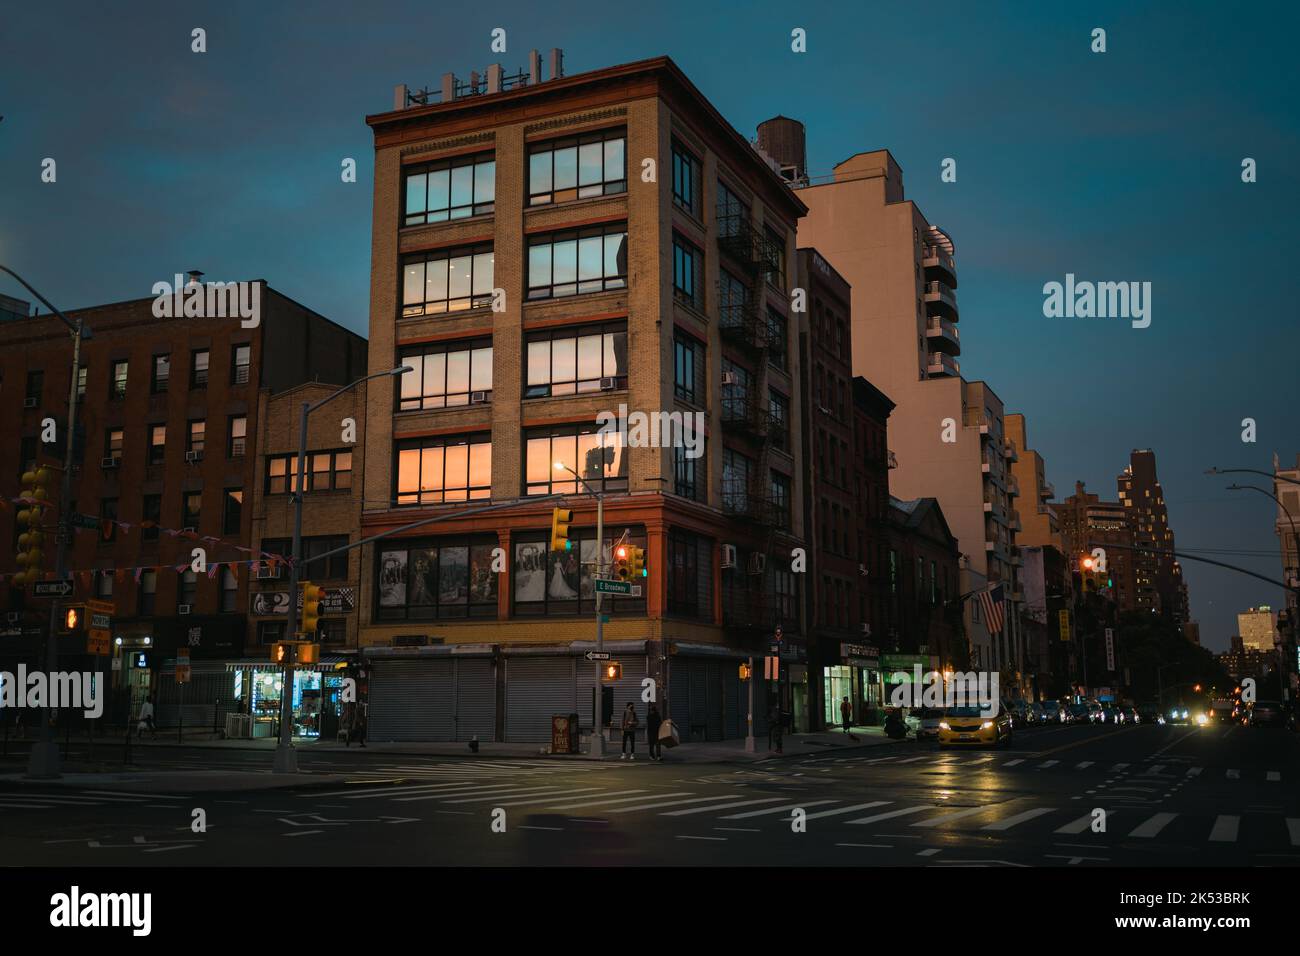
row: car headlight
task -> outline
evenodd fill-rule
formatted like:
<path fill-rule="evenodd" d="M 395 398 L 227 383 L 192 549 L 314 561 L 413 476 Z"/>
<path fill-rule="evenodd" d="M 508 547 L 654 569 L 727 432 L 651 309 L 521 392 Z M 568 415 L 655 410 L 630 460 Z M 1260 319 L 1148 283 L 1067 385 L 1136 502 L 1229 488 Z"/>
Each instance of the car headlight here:
<path fill-rule="evenodd" d="M 951 729 L 949 723 L 946 721 L 940 721 L 939 728 L 946 731 Z"/>
<path fill-rule="evenodd" d="M 1170 714 L 1171 719 L 1172 718 L 1177 718 L 1178 714 L 1177 710 L 1173 710 Z"/>
<path fill-rule="evenodd" d="M 1187 719 L 1189 716 L 1189 711 L 1185 710 L 1184 710 L 1182 714 L 1182 718 Z"/>
<path fill-rule="evenodd" d="M 1196 722 L 1200 725 L 1204 725 L 1208 724 L 1208 717 L 1203 713 L 1197 715 Z"/>
<path fill-rule="evenodd" d="M 985 730 L 994 728 L 994 722 L 991 720 L 987 720 L 982 723 L 981 727 Z"/>

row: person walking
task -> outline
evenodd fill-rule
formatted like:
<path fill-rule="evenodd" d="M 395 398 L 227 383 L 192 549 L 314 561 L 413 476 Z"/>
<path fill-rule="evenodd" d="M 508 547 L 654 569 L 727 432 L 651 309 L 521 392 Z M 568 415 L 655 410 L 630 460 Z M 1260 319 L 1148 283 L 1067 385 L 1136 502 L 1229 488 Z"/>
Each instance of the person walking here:
<path fill-rule="evenodd" d="M 147 729 L 151 732 L 151 737 L 156 739 L 156 730 L 154 714 L 154 708 L 150 699 L 146 698 L 142 703 L 140 709 L 137 727 L 137 737 L 142 737 L 144 730 Z"/>
<path fill-rule="evenodd" d="M 366 748 L 367 712 L 367 703 L 358 700 L 355 705 L 354 725 L 353 730 L 362 748 Z"/>
<path fill-rule="evenodd" d="M 852 720 L 852 708 L 848 696 L 844 696 L 840 706 L 841 721 L 843 728 L 845 734 L 850 734 L 850 728 Z"/>
<path fill-rule="evenodd" d="M 636 731 L 640 725 L 635 709 L 634 703 L 629 702 L 622 717 L 622 751 L 619 759 L 628 759 L 635 760 L 635 743 Z"/>
<path fill-rule="evenodd" d="M 648 746 L 650 753 L 650 760 L 662 760 L 662 748 L 659 743 L 658 736 L 662 723 L 662 719 L 655 703 L 651 703 L 648 710 L 646 726 Z"/>

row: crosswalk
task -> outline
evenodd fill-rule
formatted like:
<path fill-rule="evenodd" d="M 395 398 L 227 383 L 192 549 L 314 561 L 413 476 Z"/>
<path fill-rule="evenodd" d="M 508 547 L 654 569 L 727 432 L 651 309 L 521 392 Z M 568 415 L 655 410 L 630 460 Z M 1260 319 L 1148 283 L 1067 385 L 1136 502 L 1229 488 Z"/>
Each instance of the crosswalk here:
<path fill-rule="evenodd" d="M 0 792 L 0 818 L 8 810 L 43 810 L 136 805 L 158 808 L 184 807 L 189 796 L 181 794 L 151 794 L 147 793 L 68 789 L 57 793 L 40 792 L 15 789 Z"/>
<path fill-rule="evenodd" d="M 872 757 L 866 756 L 834 759 L 836 765 L 855 764 L 878 769 L 905 767 L 909 770 L 922 770 L 930 766 L 956 770 L 968 767 L 982 771 L 1003 770 L 1035 771 L 1052 770 L 1059 772 L 1084 771 L 1113 774 L 1126 772 L 1138 776 L 1171 778 L 1182 776 L 1189 778 L 1205 777 L 1237 782 L 1259 782 L 1280 783 L 1284 779 L 1281 771 L 1271 769 L 1247 772 L 1234 768 L 1209 771 L 1206 767 L 1192 766 L 1185 769 L 1167 762 L 1135 766 L 1128 762 L 1107 763 L 1090 760 L 1073 761 L 1036 757 L 1003 757 L 983 755 L 939 753 L 913 756 Z M 816 768 L 827 762 L 823 759 L 810 759 L 796 764 L 800 768 Z"/>

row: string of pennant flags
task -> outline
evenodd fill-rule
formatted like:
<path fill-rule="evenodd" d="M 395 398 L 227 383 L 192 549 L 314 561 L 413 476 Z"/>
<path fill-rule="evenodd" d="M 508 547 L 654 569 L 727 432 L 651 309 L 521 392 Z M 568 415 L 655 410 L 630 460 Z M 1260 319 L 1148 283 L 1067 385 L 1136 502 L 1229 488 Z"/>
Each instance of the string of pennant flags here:
<path fill-rule="evenodd" d="M 219 570 L 225 566 L 238 578 L 238 568 L 247 567 L 254 576 L 260 568 L 287 567 L 293 563 L 289 557 L 239 545 L 214 536 L 199 534 L 192 530 L 161 527 L 157 522 L 147 519 L 137 522 L 129 522 L 111 518 L 94 517 L 99 526 L 93 529 L 76 525 L 68 525 L 73 532 L 97 530 L 103 540 L 107 540 L 116 529 L 125 532 L 154 528 L 169 537 L 202 542 L 206 544 L 229 547 L 254 557 L 206 563 L 206 572 L 209 579 L 215 578 Z M 189 560 L 176 563 L 107 569 L 98 568 L 69 570 L 67 574 L 89 586 L 95 575 L 111 573 L 121 581 L 129 571 L 137 583 L 145 571 L 155 571 L 170 567 L 180 574 L 191 567 Z M 49 507 L 49 501 L 19 496 L 7 499 L 0 496 L 0 509 L 16 505 Z M 11 575 L 0 573 L 0 585 Z M 45 577 L 53 577 L 54 572 L 46 571 Z"/>

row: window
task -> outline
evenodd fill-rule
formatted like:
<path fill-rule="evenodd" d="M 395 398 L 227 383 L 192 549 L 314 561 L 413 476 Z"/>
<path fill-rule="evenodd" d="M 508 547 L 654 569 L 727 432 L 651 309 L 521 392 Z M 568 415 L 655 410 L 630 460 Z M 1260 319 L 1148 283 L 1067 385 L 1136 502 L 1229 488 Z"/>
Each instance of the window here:
<path fill-rule="evenodd" d="M 192 350 L 190 368 L 190 389 L 205 389 L 208 381 L 210 359 L 210 350 Z"/>
<path fill-rule="evenodd" d="M 346 580 L 349 575 L 348 563 L 349 555 L 346 551 L 321 559 L 320 556 L 346 546 L 349 542 L 348 536 L 344 535 L 303 537 L 301 544 L 301 552 L 304 564 L 301 574 L 304 579 L 333 581 Z M 292 550 L 292 540 L 288 538 L 262 539 L 260 547 L 262 551 L 272 554 L 289 555 Z"/>
<path fill-rule="evenodd" d="M 725 379 L 730 378 L 730 383 L 722 385 L 722 402 L 724 419 L 743 420 L 748 417 L 748 409 L 753 383 L 753 374 L 746 368 L 733 362 L 725 357 L 720 365 Z"/>
<path fill-rule="evenodd" d="M 413 371 L 401 375 L 399 409 L 403 411 L 470 405 L 474 393 L 482 392 L 481 401 L 490 400 L 493 383 L 493 350 L 490 338 L 471 342 L 458 342 L 414 350 L 408 349 L 401 353 L 400 364 L 412 367 Z"/>
<path fill-rule="evenodd" d="M 201 456 L 205 448 L 206 421 L 202 420 L 188 422 L 187 451 L 196 452 Z"/>
<path fill-rule="evenodd" d="M 170 354 L 165 354 L 153 355 L 151 377 L 151 393 L 156 394 L 164 393 L 168 391 L 170 375 Z"/>
<path fill-rule="evenodd" d="M 791 481 L 789 476 L 773 471 L 770 477 L 770 496 L 778 527 L 785 529 L 789 529 L 791 521 Z"/>
<path fill-rule="evenodd" d="M 787 321 L 785 317 L 769 305 L 767 311 L 767 337 L 769 345 L 769 360 L 773 366 L 782 369 L 787 368 L 788 354 L 788 342 Z"/>
<path fill-rule="evenodd" d="M 188 568 L 180 574 L 178 593 L 178 604 L 192 608 L 196 602 L 197 592 L 197 573 Z"/>
<path fill-rule="evenodd" d="M 722 490 L 723 507 L 724 511 L 744 511 L 748 506 L 750 490 L 750 482 L 753 466 L 752 459 L 730 448 L 724 448 L 723 455 Z"/>
<path fill-rule="evenodd" d="M 674 299 L 696 307 L 702 305 L 697 293 L 697 276 L 702 274 L 702 254 L 699 249 L 675 233 L 673 239 L 673 277 Z"/>
<path fill-rule="evenodd" d="M 395 503 L 399 506 L 489 499 L 491 494 L 491 444 L 489 435 L 451 436 L 397 442 L 397 461 L 395 489 Z"/>
<path fill-rule="evenodd" d="M 498 575 L 492 570 L 493 550 L 500 545 L 496 535 L 485 536 L 432 538 L 397 545 L 388 543 L 376 548 L 376 620 L 429 620 L 442 618 L 497 617 Z"/>
<path fill-rule="evenodd" d="M 514 535 L 513 614 L 518 617 L 588 614 L 595 611 L 594 570 L 599 556 L 594 529 L 571 529 L 572 550 L 550 553 L 544 532 Z M 606 594 L 602 604 L 602 613 L 645 614 L 645 597 L 613 598 Z M 623 528 L 607 529 L 604 550 L 607 556 L 624 532 Z M 627 544 L 644 548 L 647 540 L 644 531 L 628 529 Z"/>
<path fill-rule="evenodd" d="M 789 624 L 795 622 L 798 605 L 798 595 L 796 575 L 789 568 L 788 564 L 783 566 L 781 562 L 769 561 L 767 565 L 767 574 L 776 622 Z"/>
<path fill-rule="evenodd" d="M 147 462 L 151 465 L 161 464 L 165 460 L 166 444 L 166 427 L 163 423 L 150 426 L 150 439 Z"/>
<path fill-rule="evenodd" d="M 675 140 L 672 145 L 672 196 L 675 204 L 693 215 L 698 215 L 698 188 L 699 161 Z"/>
<path fill-rule="evenodd" d="M 745 324 L 745 319 L 749 312 L 748 304 L 749 293 L 745 284 L 725 270 L 720 270 L 718 283 L 720 324 L 722 328 L 736 328 Z"/>
<path fill-rule="evenodd" d="M 183 506 L 182 513 L 182 528 L 198 530 L 200 522 L 202 497 L 200 492 L 188 492 L 183 495 L 182 502 Z"/>
<path fill-rule="evenodd" d="M 669 532 L 667 543 L 668 576 L 667 583 L 667 611 L 671 614 L 712 619 L 712 600 L 711 595 L 713 542 L 709 539 L 673 527 Z"/>
<path fill-rule="evenodd" d="M 142 540 L 147 541 L 157 540 L 159 536 L 159 525 L 161 518 L 161 507 L 162 499 L 161 495 L 145 495 L 143 499 L 142 516 Z"/>
<path fill-rule="evenodd" d="M 128 360 L 121 360 L 111 363 L 110 390 L 110 399 L 120 399 L 125 397 L 127 384 L 129 365 Z"/>
<path fill-rule="evenodd" d="M 748 208 L 738 195 L 719 180 L 716 210 L 720 238 L 729 238 L 739 235 L 748 222 Z"/>
<path fill-rule="evenodd" d="M 235 535 L 239 534 L 241 527 L 243 490 L 238 488 L 228 488 L 224 490 L 223 503 L 222 533 L 226 535 Z"/>
<path fill-rule="evenodd" d="M 78 401 L 83 400 L 86 392 L 88 374 L 88 370 L 86 366 L 82 365 L 78 367 L 76 396 Z"/>
<path fill-rule="evenodd" d="M 405 168 L 405 226 L 440 222 L 494 212 L 495 190 L 495 161 L 492 153 L 461 157 Z"/>
<path fill-rule="evenodd" d="M 113 459 L 119 463 L 122 457 L 124 437 L 124 430 L 121 428 L 109 428 L 105 434 L 105 440 L 104 457 Z"/>
<path fill-rule="evenodd" d="M 102 498 L 100 504 L 100 540 L 104 542 L 113 542 L 116 538 L 119 498 Z"/>
<path fill-rule="evenodd" d="M 403 274 L 402 317 L 449 313 L 491 306 L 494 278 L 494 255 L 491 244 L 448 250 L 439 250 L 404 259 Z"/>
<path fill-rule="evenodd" d="M 43 371 L 37 370 L 27 372 L 26 381 L 25 398 L 27 402 L 39 405 L 43 397 Z"/>
<path fill-rule="evenodd" d="M 529 495 L 561 493 L 585 494 L 594 489 L 598 491 L 626 491 L 628 486 L 627 458 L 620 434 L 614 430 L 601 435 L 596 425 L 568 425 L 526 432 L 526 459 L 525 492 Z M 585 482 L 578 483 L 567 468 L 581 476 Z M 564 464 L 565 468 L 556 468 L 556 462 Z"/>
<path fill-rule="evenodd" d="M 607 385 L 614 389 L 627 388 L 628 356 L 626 321 L 603 325 L 585 326 L 579 329 L 561 329 L 529 334 L 527 344 L 527 376 L 524 398 L 551 397 L 606 390 Z"/>
<path fill-rule="evenodd" d="M 571 201 L 578 199 L 626 192 L 625 133 L 623 129 L 615 129 L 538 144 L 529 150 L 529 205 L 533 206 Z"/>
<path fill-rule="evenodd" d="M 784 235 L 768 227 L 764 227 L 765 248 L 764 277 L 767 282 L 780 290 L 785 291 L 785 275 L 786 241 Z"/>
<path fill-rule="evenodd" d="M 228 420 L 228 427 L 227 458 L 239 458 L 245 455 L 246 444 L 247 422 L 246 416 L 230 416 Z"/>
<path fill-rule="evenodd" d="M 706 500 L 707 486 L 705 476 L 706 456 L 703 452 L 704 440 L 701 435 L 701 455 L 693 458 L 687 455 L 688 449 L 680 445 L 673 446 L 674 489 L 674 494 L 698 501 Z"/>
<path fill-rule="evenodd" d="M 138 615 L 143 616 L 149 616 L 155 614 L 156 607 L 157 572 L 153 570 L 143 570 L 139 580 L 138 603 Z"/>
<path fill-rule="evenodd" d="M 777 449 L 789 450 L 789 399 L 774 390 L 769 390 L 769 413 L 772 423 L 773 443 Z"/>
<path fill-rule="evenodd" d="M 340 618 L 320 619 L 318 627 L 319 642 L 327 644 L 340 644 L 346 641 L 347 634 L 346 619 Z"/>
<path fill-rule="evenodd" d="M 283 641 L 285 637 L 287 626 L 287 621 L 258 621 L 258 639 L 260 644 L 267 645 Z"/>
<path fill-rule="evenodd" d="M 113 570 L 101 570 L 96 573 L 95 589 L 97 598 L 104 599 L 109 599 L 113 598 L 114 578 Z"/>
<path fill-rule="evenodd" d="M 352 452 L 347 450 L 308 453 L 305 472 L 308 492 L 351 489 L 352 463 Z M 276 455 L 268 458 L 266 488 L 268 494 L 284 494 L 297 490 L 297 474 L 298 468 L 296 455 Z"/>
<path fill-rule="evenodd" d="M 691 337 L 679 333 L 674 336 L 674 392 L 676 397 L 693 404 L 702 405 L 705 391 L 704 377 L 706 369 L 704 345 Z"/>
<path fill-rule="evenodd" d="M 528 251 L 528 299 L 562 297 L 626 287 L 627 261 L 627 228 L 625 222 L 533 237 L 530 241 Z"/>
<path fill-rule="evenodd" d="M 229 566 L 221 568 L 221 584 L 219 600 L 219 613 L 231 613 L 237 610 L 238 584 L 236 576 Z"/>
<path fill-rule="evenodd" d="M 29 471 L 33 471 L 37 467 L 38 451 L 38 439 L 34 436 L 22 438 L 20 444 L 20 454 L 21 466 L 19 474 Z M 20 527 L 15 521 L 15 528 Z"/>
<path fill-rule="evenodd" d="M 232 347 L 232 356 L 231 363 L 232 367 L 231 380 L 232 384 L 247 384 L 250 378 L 251 346 L 245 344 Z"/>

